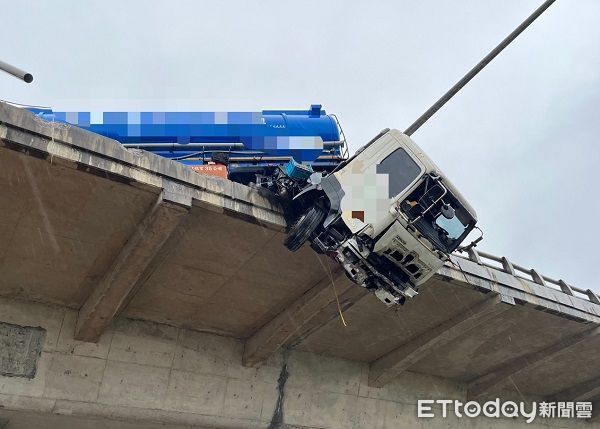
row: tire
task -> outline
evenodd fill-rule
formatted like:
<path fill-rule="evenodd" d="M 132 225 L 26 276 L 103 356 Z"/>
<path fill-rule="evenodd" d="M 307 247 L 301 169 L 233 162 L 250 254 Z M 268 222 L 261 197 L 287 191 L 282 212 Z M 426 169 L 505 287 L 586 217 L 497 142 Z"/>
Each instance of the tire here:
<path fill-rule="evenodd" d="M 321 225 L 325 218 L 326 214 L 320 208 L 313 206 L 301 215 L 291 228 L 284 243 L 287 248 L 291 251 L 297 251 L 310 237 L 313 232 Z"/>

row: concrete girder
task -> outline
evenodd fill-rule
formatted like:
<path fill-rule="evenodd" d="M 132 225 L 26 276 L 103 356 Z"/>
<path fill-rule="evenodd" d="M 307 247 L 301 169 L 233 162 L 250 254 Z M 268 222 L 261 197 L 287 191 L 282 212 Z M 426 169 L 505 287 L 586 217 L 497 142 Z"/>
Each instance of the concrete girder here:
<path fill-rule="evenodd" d="M 600 421 L 600 398 L 599 400 L 593 401 L 592 404 L 592 416 L 590 420 L 592 422 Z"/>
<path fill-rule="evenodd" d="M 346 278 L 342 269 L 337 269 L 325 277 L 289 306 L 247 339 L 244 348 L 243 362 L 245 366 L 257 366 L 265 361 L 283 346 L 290 345 L 320 328 L 337 316 L 339 312 L 336 294 L 342 311 L 351 307 L 363 297 L 368 294 L 367 290 L 355 285 Z M 332 280 L 335 286 L 335 292 L 332 288 Z"/>
<path fill-rule="evenodd" d="M 163 191 L 144 219 L 138 226 L 109 269 L 94 289 L 81 308 L 78 315 L 75 332 L 75 339 L 83 341 L 96 342 L 129 297 L 132 291 L 140 287 L 142 282 L 148 277 L 147 272 L 150 266 L 159 262 L 154 260 L 160 250 L 176 228 L 183 216 L 187 214 L 191 205 L 191 197 L 188 202 L 179 195 L 172 195 L 168 192 Z"/>
<path fill-rule="evenodd" d="M 600 377 L 596 377 L 561 391 L 552 396 L 549 400 L 553 402 L 564 401 L 588 401 L 600 396 Z"/>
<path fill-rule="evenodd" d="M 559 341 L 549 346 L 542 349 L 526 355 L 518 357 L 469 382 L 467 386 L 468 393 L 468 397 L 474 399 L 481 397 L 495 387 L 503 383 L 511 377 L 515 377 L 529 369 L 549 361 L 555 356 L 566 349 L 588 340 L 596 335 L 600 334 L 600 327 L 596 327 Z"/>
<path fill-rule="evenodd" d="M 512 305 L 504 303 L 500 295 L 494 294 L 490 297 L 485 299 L 474 306 L 463 311 L 429 331 L 412 339 L 371 363 L 369 373 L 369 385 L 373 387 L 382 387 L 406 370 L 415 363 L 421 360 L 435 348 L 444 346 L 469 331 L 483 324 L 512 307 Z"/>

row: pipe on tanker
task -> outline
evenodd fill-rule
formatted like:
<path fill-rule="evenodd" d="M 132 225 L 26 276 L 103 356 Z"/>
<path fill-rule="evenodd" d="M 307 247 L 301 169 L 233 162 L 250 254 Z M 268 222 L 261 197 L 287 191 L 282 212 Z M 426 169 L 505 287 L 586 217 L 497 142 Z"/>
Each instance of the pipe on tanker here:
<path fill-rule="evenodd" d="M 27 83 L 31 83 L 33 80 L 33 75 L 22 70 L 7 63 L 0 61 L 0 69 L 26 82 Z"/>

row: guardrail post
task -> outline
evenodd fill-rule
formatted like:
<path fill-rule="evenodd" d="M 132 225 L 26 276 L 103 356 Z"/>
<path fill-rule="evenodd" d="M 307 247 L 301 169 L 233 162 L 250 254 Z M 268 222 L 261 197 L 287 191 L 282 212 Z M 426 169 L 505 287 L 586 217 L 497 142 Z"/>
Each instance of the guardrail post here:
<path fill-rule="evenodd" d="M 590 301 L 596 304 L 599 304 L 600 306 L 600 296 L 590 289 L 589 288 L 586 292 L 588 296 Z"/>
<path fill-rule="evenodd" d="M 503 267 L 504 271 L 514 276 L 516 276 L 516 273 L 512 264 L 506 257 L 501 257 L 501 263 Z"/>
<path fill-rule="evenodd" d="M 541 275 L 534 269 L 532 269 L 529 271 L 532 278 L 535 283 L 540 285 L 547 286 L 545 281 Z"/>
<path fill-rule="evenodd" d="M 478 252 L 473 248 L 470 248 L 468 251 L 468 256 L 471 261 L 475 262 L 480 265 L 483 265 L 483 263 L 480 257 Z"/>
<path fill-rule="evenodd" d="M 574 296 L 574 294 L 573 290 L 567 283 L 562 280 L 558 280 L 558 284 L 563 292 L 569 295 Z"/>

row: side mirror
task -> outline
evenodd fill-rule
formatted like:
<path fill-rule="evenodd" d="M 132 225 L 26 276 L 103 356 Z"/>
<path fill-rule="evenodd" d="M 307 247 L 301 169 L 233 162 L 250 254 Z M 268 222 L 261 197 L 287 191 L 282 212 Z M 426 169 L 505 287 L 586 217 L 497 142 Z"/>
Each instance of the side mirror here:
<path fill-rule="evenodd" d="M 441 214 L 447 219 L 453 219 L 455 216 L 455 211 L 453 207 L 449 204 L 443 204 L 441 210 Z"/>

